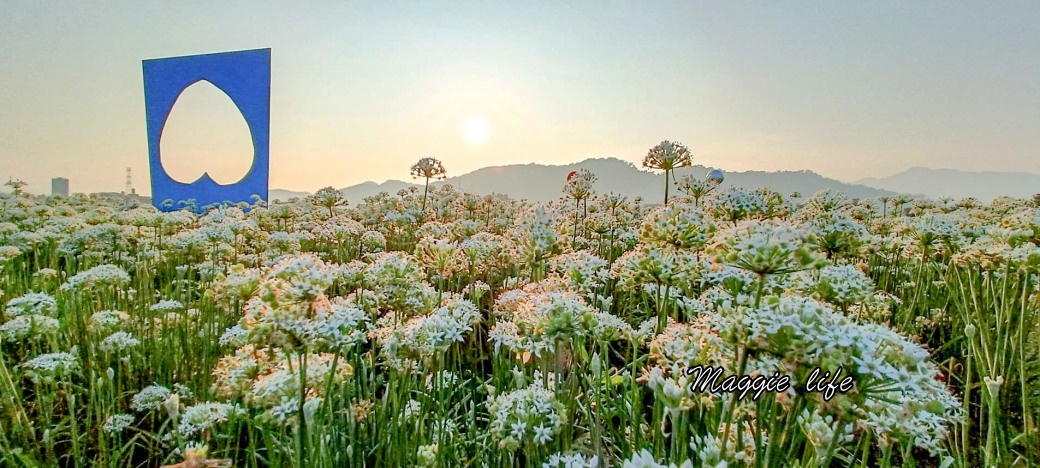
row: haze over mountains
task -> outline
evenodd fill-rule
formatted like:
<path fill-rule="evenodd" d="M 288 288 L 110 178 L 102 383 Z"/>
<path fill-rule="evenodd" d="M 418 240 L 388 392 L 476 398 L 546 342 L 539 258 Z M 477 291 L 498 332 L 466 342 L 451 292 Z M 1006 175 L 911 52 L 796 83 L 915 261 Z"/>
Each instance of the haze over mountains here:
<path fill-rule="evenodd" d="M 958 198 L 973 196 L 986 202 L 1000 195 L 1027 197 L 1040 191 L 1040 175 L 1020 173 L 976 173 L 937 169 L 916 168 L 890 177 L 866 179 L 857 183 L 850 183 L 828 178 L 807 170 L 772 172 L 761 171 L 727 172 L 724 185 L 752 189 L 765 186 L 786 194 L 798 192 L 806 197 L 820 190 L 840 191 L 853 198 L 892 196 L 900 193 L 937 198 L 947 196 Z M 642 197 L 646 202 L 659 203 L 663 198 L 663 172 L 642 170 L 629 162 L 614 158 L 597 158 L 565 165 L 523 164 L 489 167 L 430 183 L 434 185 L 450 184 L 463 191 L 483 195 L 495 193 L 536 201 L 549 201 L 559 197 L 568 173 L 584 168 L 591 171 L 598 177 L 593 187 L 600 193 L 614 192 L 631 197 Z M 340 189 L 348 199 L 354 202 L 381 192 L 393 194 L 409 187 L 422 187 L 421 181 L 390 180 L 382 183 L 367 182 Z M 698 165 L 676 170 L 676 179 L 686 173 L 702 179 L 711 168 Z M 280 200 L 308 195 L 308 193 L 271 189 L 271 199 Z"/>
<path fill-rule="evenodd" d="M 600 193 L 617 193 L 632 197 L 641 197 L 647 202 L 658 203 L 663 200 L 664 175 L 660 172 L 652 172 L 638 168 L 634 164 L 615 158 L 597 158 L 565 165 L 523 164 L 489 167 L 430 183 L 436 185 L 450 184 L 463 191 L 482 195 L 495 193 L 536 201 L 549 201 L 559 197 L 567 176 L 572 170 L 589 169 L 597 178 L 593 188 Z M 750 189 L 767 186 L 783 193 L 799 192 L 806 196 L 824 189 L 840 191 L 852 197 L 874 197 L 895 194 L 888 191 L 829 179 L 809 171 L 793 171 L 775 172 L 749 171 L 745 172 L 727 172 L 724 185 L 744 187 Z M 340 189 L 349 200 L 356 201 L 383 192 L 392 194 L 412 186 L 422 187 L 422 181 L 407 182 L 398 180 L 391 180 L 381 183 L 367 182 Z M 711 168 L 699 165 L 675 170 L 675 178 L 688 174 L 702 179 Z M 308 195 L 307 193 L 272 189 L 269 195 L 276 200 Z"/>
<path fill-rule="evenodd" d="M 1040 192 L 1040 174 L 1016 172 L 970 172 L 951 169 L 935 169 L 916 167 L 885 178 L 865 178 L 856 183 L 881 189 L 912 194 L 918 194 L 933 198 L 948 197 L 958 199 L 971 196 L 983 201 L 989 201 L 1000 196 L 1008 196 L 1022 198 L 1028 198 Z"/>

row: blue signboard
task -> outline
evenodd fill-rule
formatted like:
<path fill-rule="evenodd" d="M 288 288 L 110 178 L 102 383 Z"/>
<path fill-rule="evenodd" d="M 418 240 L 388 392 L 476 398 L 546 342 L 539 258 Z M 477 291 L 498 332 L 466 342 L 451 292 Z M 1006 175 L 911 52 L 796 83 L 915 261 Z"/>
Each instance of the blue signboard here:
<path fill-rule="evenodd" d="M 143 71 L 149 158 L 153 205 L 162 210 L 178 209 L 192 201 L 197 211 L 211 204 L 251 202 L 255 195 L 267 201 L 269 174 L 270 93 L 270 48 L 243 51 L 143 60 Z M 219 185 L 206 173 L 192 183 L 182 183 L 175 180 L 166 172 L 161 163 L 160 146 L 162 132 L 174 104 L 182 92 L 191 85 L 204 79 L 228 95 L 242 114 L 250 130 L 254 151 L 254 157 L 250 170 L 240 181 L 227 185 Z"/>

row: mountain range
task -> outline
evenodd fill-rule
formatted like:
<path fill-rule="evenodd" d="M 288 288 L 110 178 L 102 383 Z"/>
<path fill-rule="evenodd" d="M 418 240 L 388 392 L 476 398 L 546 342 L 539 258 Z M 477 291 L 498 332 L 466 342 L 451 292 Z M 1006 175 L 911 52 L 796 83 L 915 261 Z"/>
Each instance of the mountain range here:
<path fill-rule="evenodd" d="M 924 196 L 937 199 L 947 197 L 955 199 L 974 197 L 982 201 L 988 202 L 1000 196 L 1008 196 L 1020 198 L 1029 198 L 1040 192 L 1040 174 L 1017 172 L 971 172 L 952 169 L 937 169 L 914 167 L 900 173 L 882 178 L 865 178 L 856 183 L 885 190 Z"/>
<path fill-rule="evenodd" d="M 841 192 L 853 198 L 868 198 L 904 194 L 934 198 L 947 197 L 960 198 L 972 196 L 986 202 L 1000 195 L 1027 197 L 1040 191 L 1040 175 L 1021 173 L 965 172 L 946 169 L 914 168 L 889 177 L 864 179 L 853 184 L 825 177 L 808 170 L 771 172 L 763 171 L 727 172 L 723 185 L 752 189 L 765 186 L 786 194 L 798 192 L 807 197 L 820 190 Z M 534 201 L 548 201 L 559 197 L 567 176 L 572 171 L 588 168 L 597 178 L 593 189 L 601 193 L 613 192 L 632 197 L 642 197 L 646 202 L 659 203 L 663 198 L 664 174 L 658 171 L 653 172 L 641 169 L 629 162 L 614 158 L 596 158 L 565 165 L 523 164 L 487 167 L 432 183 L 431 185 L 451 184 L 462 191 L 483 195 L 496 193 Z M 389 180 L 382 183 L 366 182 L 340 189 L 349 201 L 356 203 L 366 197 L 383 192 L 394 194 L 400 190 L 423 185 L 399 180 Z M 712 168 L 698 165 L 675 170 L 675 179 L 687 174 L 702 179 Z M 304 197 L 310 193 L 271 189 L 271 200 L 284 200 L 294 197 Z"/>

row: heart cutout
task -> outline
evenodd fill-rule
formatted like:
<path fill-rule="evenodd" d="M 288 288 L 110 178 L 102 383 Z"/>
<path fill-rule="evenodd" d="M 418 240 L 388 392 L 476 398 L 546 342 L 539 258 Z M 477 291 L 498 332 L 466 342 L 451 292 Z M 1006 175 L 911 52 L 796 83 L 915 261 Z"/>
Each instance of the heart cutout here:
<path fill-rule="evenodd" d="M 183 183 L 194 183 L 207 173 L 216 184 L 227 185 L 239 182 L 247 175 L 254 161 L 255 151 L 249 127 L 240 111 L 228 95 L 208 81 L 202 80 L 191 85 L 182 92 L 174 104 L 163 128 L 160 138 L 160 161 L 167 174 L 176 181 Z"/>

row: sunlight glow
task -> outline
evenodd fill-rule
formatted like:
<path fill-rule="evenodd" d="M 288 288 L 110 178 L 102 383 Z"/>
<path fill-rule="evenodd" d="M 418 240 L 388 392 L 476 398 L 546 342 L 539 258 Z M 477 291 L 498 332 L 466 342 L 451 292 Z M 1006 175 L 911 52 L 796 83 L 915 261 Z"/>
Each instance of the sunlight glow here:
<path fill-rule="evenodd" d="M 481 116 L 473 116 L 464 122 L 461 128 L 462 135 L 465 140 L 474 145 L 478 145 L 486 141 L 490 134 L 490 126 L 486 119 Z"/>

